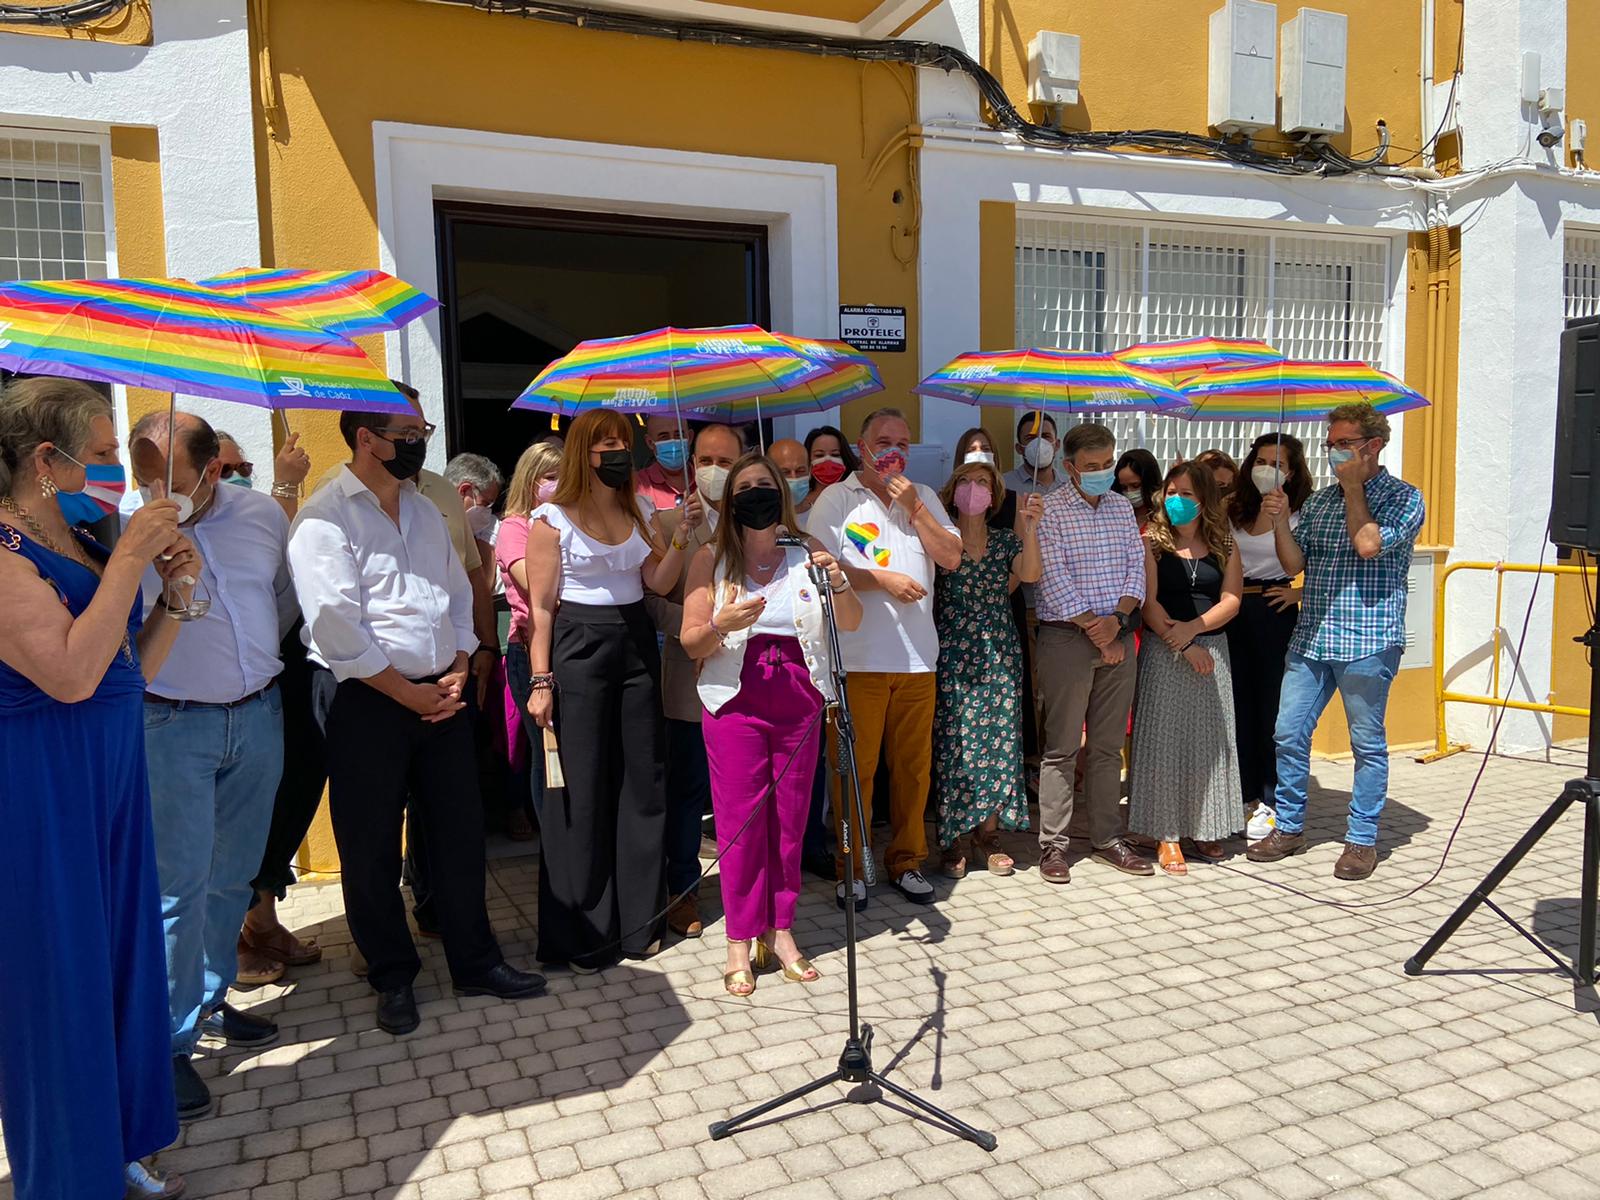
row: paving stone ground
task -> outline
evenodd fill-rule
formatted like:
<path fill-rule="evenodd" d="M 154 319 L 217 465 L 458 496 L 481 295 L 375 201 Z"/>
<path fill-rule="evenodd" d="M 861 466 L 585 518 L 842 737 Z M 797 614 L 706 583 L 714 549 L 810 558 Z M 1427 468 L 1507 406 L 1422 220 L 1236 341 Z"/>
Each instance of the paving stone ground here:
<path fill-rule="evenodd" d="M 893 1078 L 1000 1138 L 992 1155 L 884 1105 L 854 1104 L 842 1086 L 730 1140 L 710 1141 L 706 1125 L 831 1069 L 843 1044 L 845 996 L 842 920 L 827 885 L 808 881 L 795 929 L 825 978 L 812 987 L 765 977 L 750 1000 L 723 993 L 720 908 L 710 883 L 706 939 L 673 944 L 654 960 L 583 977 L 553 972 L 548 996 L 514 1004 L 452 998 L 439 944 L 424 941 L 421 1030 L 397 1040 L 373 1028 L 373 994 L 350 973 L 350 943 L 337 884 L 299 885 L 282 913 L 328 949 L 323 963 L 235 1001 L 280 1021 L 283 1044 L 253 1055 L 207 1045 L 200 1069 L 220 1099 L 219 1115 L 190 1127 L 160 1162 L 189 1176 L 192 1196 L 216 1200 L 523 1200 L 876 1197 L 958 1200 L 1047 1195 L 1092 1200 L 1527 1197 L 1549 1200 L 1600 1198 L 1600 1001 L 1549 970 L 1539 953 L 1487 912 L 1475 917 L 1420 978 L 1403 974 L 1404 961 L 1583 765 L 1570 753 L 1559 764 L 1493 758 L 1443 874 L 1427 888 L 1480 759 L 1468 755 L 1425 766 L 1396 757 L 1378 874 L 1361 885 L 1333 881 L 1350 766 L 1318 763 L 1309 854 L 1277 865 L 1194 866 L 1188 879 L 1136 879 L 1084 860 L 1067 888 L 1042 883 L 1028 835 L 1006 839 L 1024 867 L 1014 877 L 939 881 L 940 903 L 926 910 L 879 891 L 861 922 L 861 1011 L 876 1029 L 876 1064 Z M 1570 813 L 1496 895 L 1506 910 L 1568 954 L 1576 943 L 1581 818 Z M 489 892 L 494 923 L 513 962 L 529 962 L 538 879 L 533 858 L 495 860 Z"/>

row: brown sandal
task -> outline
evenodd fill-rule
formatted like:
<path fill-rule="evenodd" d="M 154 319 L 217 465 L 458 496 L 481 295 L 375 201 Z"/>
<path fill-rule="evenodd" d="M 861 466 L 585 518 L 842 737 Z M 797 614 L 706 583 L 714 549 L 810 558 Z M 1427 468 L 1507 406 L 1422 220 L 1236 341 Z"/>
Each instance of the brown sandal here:
<path fill-rule="evenodd" d="M 1171 875 L 1187 875 L 1187 867 L 1179 843 L 1164 841 L 1159 844 L 1158 851 L 1158 860 L 1162 870 Z"/>
<path fill-rule="evenodd" d="M 998 876 L 1008 876 L 1014 873 L 1015 865 L 1013 859 L 1000 848 L 997 832 L 991 831 L 984 833 L 974 834 L 973 844 L 976 851 L 985 856 L 986 869 L 990 874 Z"/>
<path fill-rule="evenodd" d="M 301 940 L 280 923 L 267 933 L 258 933 L 246 927 L 241 932 L 241 943 L 263 957 L 288 966 L 305 966 L 315 964 L 321 960 L 323 952 L 314 939 Z"/>
<path fill-rule="evenodd" d="M 967 873 L 968 865 L 963 843 L 966 839 L 958 838 L 953 844 L 942 851 L 941 862 L 941 873 L 951 879 L 964 879 Z"/>
<path fill-rule="evenodd" d="M 242 933 L 237 944 L 237 960 L 235 985 L 242 988 L 254 988 L 278 982 L 286 972 L 285 965 L 269 957 L 248 943 Z"/>

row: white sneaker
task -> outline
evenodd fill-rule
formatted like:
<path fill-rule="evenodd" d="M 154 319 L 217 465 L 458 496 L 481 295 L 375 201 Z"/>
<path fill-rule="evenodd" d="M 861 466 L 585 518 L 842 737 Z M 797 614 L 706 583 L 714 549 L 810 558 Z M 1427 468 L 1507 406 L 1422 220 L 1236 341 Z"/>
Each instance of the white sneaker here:
<path fill-rule="evenodd" d="M 1267 837 L 1276 826 L 1276 815 L 1273 807 L 1263 802 L 1257 805 L 1247 824 L 1246 836 L 1248 841 L 1258 841 Z"/>
<path fill-rule="evenodd" d="M 931 904 L 934 900 L 934 889 L 917 869 L 904 872 L 893 880 L 893 885 L 909 901 L 920 904 Z"/>
<path fill-rule="evenodd" d="M 859 878 L 853 881 L 853 890 L 855 911 L 859 913 L 865 911 L 868 902 L 865 884 Z M 841 881 L 836 886 L 836 903 L 840 910 L 844 910 L 846 902 L 845 897 L 845 883 Z"/>

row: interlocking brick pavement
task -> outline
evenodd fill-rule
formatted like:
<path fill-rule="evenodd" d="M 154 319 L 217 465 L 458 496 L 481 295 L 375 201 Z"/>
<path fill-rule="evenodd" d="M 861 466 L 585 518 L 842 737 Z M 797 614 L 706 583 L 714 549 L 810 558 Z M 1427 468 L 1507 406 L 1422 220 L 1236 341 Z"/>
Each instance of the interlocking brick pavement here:
<path fill-rule="evenodd" d="M 707 936 L 588 978 L 553 972 L 548 996 L 519 1004 L 451 997 L 439 944 L 422 941 L 421 1030 L 397 1041 L 372 1027 L 373 994 L 349 972 L 350 942 L 336 883 L 297 886 L 282 913 L 327 948 L 323 963 L 234 1001 L 279 1020 L 285 1042 L 253 1055 L 204 1044 L 200 1070 L 220 1099 L 220 1115 L 190 1127 L 159 1163 L 187 1174 L 193 1196 L 216 1200 L 523 1200 L 876 1197 L 964 1200 L 1045 1195 L 1095 1200 L 1523 1197 L 1600 1198 L 1600 1001 L 1549 971 L 1537 952 L 1487 912 L 1474 918 L 1418 979 L 1400 966 L 1583 764 L 1559 752 L 1560 764 L 1494 758 L 1443 876 L 1420 894 L 1404 896 L 1435 868 L 1479 759 L 1468 755 L 1425 766 L 1396 757 L 1378 873 L 1361 885 L 1333 881 L 1350 766 L 1319 762 L 1309 854 L 1277 865 L 1192 866 L 1188 879 L 1136 879 L 1084 860 L 1065 889 L 1042 884 L 1027 834 L 1004 839 L 1024 867 L 1014 877 L 939 881 L 940 903 L 923 910 L 880 890 L 861 921 L 861 1010 L 876 1030 L 875 1062 L 900 1082 L 1000 1137 L 992 1156 L 883 1105 L 852 1104 L 844 1087 L 817 1093 L 813 1107 L 714 1143 L 705 1126 L 831 1069 L 842 1045 L 845 1001 L 841 919 L 829 886 L 808 882 L 795 932 L 825 977 L 810 987 L 764 976 L 751 1000 L 723 994 L 721 927 L 714 883 L 706 889 Z M 1568 954 L 1576 941 L 1581 819 L 1570 813 L 1496 895 L 1506 909 Z M 510 959 L 529 962 L 538 882 L 534 859 L 493 861 L 490 912 Z M 1356 907 L 1333 907 L 1272 886 L 1275 882 Z"/>

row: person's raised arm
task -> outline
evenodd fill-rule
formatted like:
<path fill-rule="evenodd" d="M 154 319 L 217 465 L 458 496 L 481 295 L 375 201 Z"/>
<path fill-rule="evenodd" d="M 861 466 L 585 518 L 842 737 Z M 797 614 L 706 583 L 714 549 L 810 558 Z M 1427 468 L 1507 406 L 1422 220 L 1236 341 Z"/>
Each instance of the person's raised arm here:
<path fill-rule="evenodd" d="M 642 568 L 642 576 L 645 588 L 659 596 L 669 595 L 676 586 L 689 557 L 686 544 L 677 538 L 663 538 L 659 524 L 652 519 L 650 523 L 649 539 L 652 552 Z"/>
<path fill-rule="evenodd" d="M 1306 563 L 1304 551 L 1291 525 L 1288 499 L 1280 486 L 1263 496 L 1261 510 L 1271 521 L 1277 557 L 1287 576 L 1293 578 L 1304 571 Z"/>
<path fill-rule="evenodd" d="M 1014 531 L 1022 542 L 1021 551 L 1012 562 L 1008 589 L 1013 591 L 1018 584 L 1036 584 L 1042 574 L 1042 561 L 1038 533 L 1039 520 L 1043 511 L 1042 496 L 1036 493 L 1021 498 L 1014 525 Z"/>
<path fill-rule="evenodd" d="M 864 615 L 864 609 L 848 574 L 824 544 L 814 537 L 809 537 L 810 563 L 825 571 L 832 596 L 835 620 L 839 628 L 848 631 L 857 630 Z"/>
<path fill-rule="evenodd" d="M 669 594 L 659 594 L 648 588 L 644 598 L 647 613 L 657 630 L 669 637 L 678 638 L 683 624 L 683 605 L 670 599 Z M 657 510 L 650 519 L 658 543 L 676 547 L 685 554 L 687 543 L 679 520 L 679 528 L 672 528 L 666 518 L 666 510 Z"/>
<path fill-rule="evenodd" d="M 941 511 L 925 502 L 918 487 L 902 475 L 889 477 L 884 486 L 892 502 L 900 506 L 906 514 L 911 529 L 917 534 L 925 552 L 939 566 L 951 571 L 958 570 L 961 564 L 962 545 L 959 533 Z"/>

